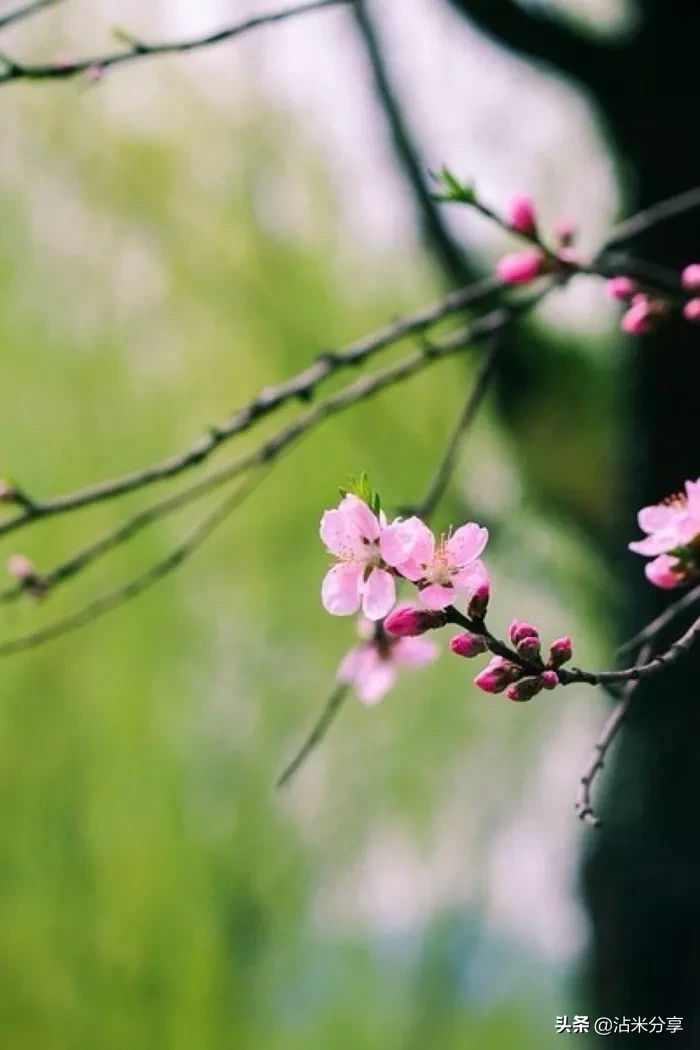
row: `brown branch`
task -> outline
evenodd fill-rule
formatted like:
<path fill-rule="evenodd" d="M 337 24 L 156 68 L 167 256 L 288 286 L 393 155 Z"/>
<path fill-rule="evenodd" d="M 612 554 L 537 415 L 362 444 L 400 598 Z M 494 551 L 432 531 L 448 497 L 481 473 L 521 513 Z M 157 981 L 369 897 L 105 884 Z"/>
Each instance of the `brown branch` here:
<path fill-rule="evenodd" d="M 637 213 L 616 226 L 604 243 L 598 254 L 599 258 L 610 249 L 628 241 L 648 231 L 657 225 L 670 219 L 675 218 L 700 207 L 700 185 L 673 196 Z"/>
<path fill-rule="evenodd" d="M 319 746 L 339 712 L 349 692 L 349 686 L 345 683 L 338 683 L 329 697 L 312 729 L 301 747 L 279 776 L 275 784 L 277 790 L 284 788 L 313 751 Z"/>
<path fill-rule="evenodd" d="M 342 349 L 329 351 L 323 354 L 311 365 L 283 383 L 263 390 L 249 404 L 238 410 L 227 420 L 211 427 L 196 443 L 183 452 L 147 467 L 78 491 L 47 500 L 27 499 L 19 515 L 0 521 L 0 536 L 8 534 L 32 522 L 75 510 L 120 496 L 155 483 L 172 478 L 202 464 L 219 446 L 247 430 L 291 400 L 309 401 L 323 381 L 345 368 L 356 367 L 370 359 L 374 354 L 395 343 L 405 336 L 425 330 L 440 321 L 490 297 L 502 287 L 499 281 L 489 278 L 452 293 L 438 302 L 401 318 L 370 335 L 354 342 Z"/>
<path fill-rule="evenodd" d="M 219 44 L 261 27 L 281 22 L 308 13 L 353 2 L 353 0 L 313 0 L 293 7 L 253 17 L 237 24 L 223 28 L 211 33 L 176 42 L 147 43 L 136 39 L 125 33 L 119 34 L 128 46 L 126 50 L 99 55 L 70 62 L 41 64 L 23 64 L 8 56 L 1 56 L 6 68 L 0 75 L 0 84 L 20 80 L 69 79 L 92 69 L 103 71 L 116 66 L 156 56 L 196 51 Z"/>
<path fill-rule="evenodd" d="M 576 812 L 580 820 L 589 826 L 601 828 L 602 822 L 593 809 L 591 801 L 592 786 L 597 775 L 603 768 L 609 750 L 628 712 L 638 681 L 630 681 L 626 685 L 622 695 L 611 712 L 595 744 L 591 758 L 580 779 L 575 806 Z M 639 664 L 643 664 L 651 654 L 651 645 L 647 644 L 641 650 L 638 657 Z"/>

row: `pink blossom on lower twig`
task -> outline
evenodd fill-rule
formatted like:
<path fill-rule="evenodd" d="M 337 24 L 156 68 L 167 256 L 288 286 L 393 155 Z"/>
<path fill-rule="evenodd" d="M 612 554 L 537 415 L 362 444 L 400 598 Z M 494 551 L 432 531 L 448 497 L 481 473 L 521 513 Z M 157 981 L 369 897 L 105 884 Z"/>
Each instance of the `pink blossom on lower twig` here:
<path fill-rule="evenodd" d="M 371 626 L 373 637 L 360 643 L 349 651 L 340 663 L 336 675 L 338 681 L 351 685 L 361 702 L 369 706 L 376 705 L 395 684 L 398 668 L 403 666 L 418 668 L 433 662 L 440 653 L 437 644 L 425 638 L 413 637 L 393 638 L 386 635 L 381 628 Z M 360 634 L 366 636 L 367 625 L 360 622 Z"/>

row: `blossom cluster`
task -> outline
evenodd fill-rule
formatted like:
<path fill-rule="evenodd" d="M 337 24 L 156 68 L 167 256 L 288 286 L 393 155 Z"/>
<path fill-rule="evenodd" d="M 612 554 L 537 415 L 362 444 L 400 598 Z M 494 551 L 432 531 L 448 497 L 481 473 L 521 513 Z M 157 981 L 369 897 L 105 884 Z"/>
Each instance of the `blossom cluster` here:
<path fill-rule="evenodd" d="M 645 573 L 650 582 L 663 589 L 672 589 L 697 577 L 700 571 L 700 479 L 685 482 L 684 491 L 669 497 L 660 503 L 642 508 L 637 516 L 640 529 L 647 534 L 645 538 L 628 544 L 633 552 L 653 559 L 646 564 Z"/>
<path fill-rule="evenodd" d="M 507 228 L 532 242 L 532 247 L 504 255 L 496 264 L 496 275 L 506 284 L 527 284 L 542 276 L 575 272 L 577 261 L 572 249 L 576 232 L 574 225 L 567 219 L 560 220 L 555 227 L 553 249 L 546 248 L 540 238 L 534 201 L 529 196 L 519 193 L 510 198 L 503 221 Z M 626 308 L 621 320 L 621 329 L 628 334 L 641 335 L 652 331 L 673 313 L 673 303 L 670 297 L 645 289 L 640 282 L 625 274 L 619 274 L 606 281 L 606 294 L 613 301 L 624 303 Z M 681 272 L 681 284 L 688 296 L 682 306 L 683 317 L 691 323 L 700 323 L 700 263 L 691 263 Z"/>

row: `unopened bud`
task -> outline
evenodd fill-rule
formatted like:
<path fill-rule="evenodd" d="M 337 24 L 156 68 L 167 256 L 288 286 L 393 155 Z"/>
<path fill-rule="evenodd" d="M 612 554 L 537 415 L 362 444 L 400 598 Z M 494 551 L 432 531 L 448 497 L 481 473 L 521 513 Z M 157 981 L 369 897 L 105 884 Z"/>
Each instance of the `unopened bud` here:
<path fill-rule="evenodd" d="M 681 279 L 684 288 L 691 291 L 700 290 L 700 263 L 689 264 L 682 272 Z"/>
<path fill-rule="evenodd" d="M 685 303 L 683 310 L 683 315 L 685 319 L 692 323 L 696 323 L 700 322 L 700 299 L 694 298 Z"/>
<path fill-rule="evenodd" d="M 559 679 L 556 671 L 549 669 L 540 674 L 539 679 L 544 689 L 551 690 L 555 688 L 559 683 Z"/>
<path fill-rule="evenodd" d="M 540 639 L 538 635 L 528 635 L 520 641 L 516 647 L 518 654 L 526 660 L 531 661 L 539 660 L 541 650 Z"/>
<path fill-rule="evenodd" d="M 529 196 L 522 194 L 515 194 L 509 202 L 506 215 L 509 226 L 519 232 L 528 235 L 536 235 L 536 222 L 534 201 Z"/>
<path fill-rule="evenodd" d="M 8 558 L 7 567 L 9 574 L 19 581 L 27 592 L 38 598 L 44 595 L 47 589 L 47 583 L 37 572 L 31 561 L 24 554 L 13 554 Z"/>
<path fill-rule="evenodd" d="M 487 613 L 490 597 L 490 583 L 486 575 L 483 580 L 480 582 L 470 591 L 467 603 L 467 614 L 471 619 L 478 620 L 483 620 Z"/>
<path fill-rule="evenodd" d="M 453 653 L 459 656 L 467 658 L 472 658 L 482 654 L 487 651 L 488 647 L 486 642 L 483 636 L 468 632 L 453 637 L 450 642 L 450 648 Z"/>
<path fill-rule="evenodd" d="M 421 635 L 429 630 L 444 626 L 447 621 L 446 613 L 442 610 L 428 610 L 414 606 L 410 603 L 404 603 L 399 605 L 385 618 L 383 626 L 387 633 L 396 637 L 409 637 Z"/>
<path fill-rule="evenodd" d="M 89 83 L 96 83 L 103 79 L 105 71 L 103 66 L 98 63 L 91 63 L 85 71 L 85 76 Z"/>
<path fill-rule="evenodd" d="M 516 681 L 522 673 L 520 667 L 500 657 L 494 657 L 487 666 L 474 678 L 474 683 L 479 688 L 488 693 L 501 693 L 512 683 Z"/>
<path fill-rule="evenodd" d="M 621 320 L 621 328 L 625 333 L 635 335 L 640 335 L 648 333 L 652 327 L 652 314 L 647 300 L 641 300 L 636 302 L 626 311 Z"/>
<path fill-rule="evenodd" d="M 532 250 L 515 253 L 509 253 L 502 257 L 496 264 L 496 274 L 504 283 L 513 284 L 520 284 L 529 283 L 547 270 L 546 259 L 539 250 Z"/>
<path fill-rule="evenodd" d="M 569 661 L 572 657 L 572 642 L 570 637 L 566 636 L 554 640 L 549 649 L 549 662 L 553 667 L 557 668 Z"/>
<path fill-rule="evenodd" d="M 539 677 L 532 676 L 523 678 L 509 686 L 506 690 L 506 696 L 510 699 L 517 702 L 525 702 L 530 700 L 540 692 L 543 687 L 543 683 Z"/>
<path fill-rule="evenodd" d="M 508 636 L 512 645 L 516 646 L 526 638 L 531 637 L 540 638 L 537 629 L 532 625 L 525 621 L 521 621 L 517 619 L 513 619 L 509 625 Z"/>
<path fill-rule="evenodd" d="M 626 276 L 615 276 L 607 281 L 605 285 L 605 292 L 608 298 L 614 301 L 629 301 L 639 291 L 638 287 L 632 279 Z"/>

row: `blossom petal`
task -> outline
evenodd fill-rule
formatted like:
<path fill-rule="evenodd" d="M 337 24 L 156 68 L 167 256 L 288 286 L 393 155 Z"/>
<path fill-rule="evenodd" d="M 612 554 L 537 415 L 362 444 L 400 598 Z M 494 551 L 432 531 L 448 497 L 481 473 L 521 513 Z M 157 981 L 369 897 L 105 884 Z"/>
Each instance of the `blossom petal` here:
<path fill-rule="evenodd" d="M 338 509 L 325 511 L 322 517 L 319 530 L 321 539 L 328 550 L 337 557 L 349 553 L 352 548 L 352 540 L 348 535 L 346 516 Z"/>
<path fill-rule="evenodd" d="M 672 550 L 683 543 L 675 532 L 666 531 L 653 534 L 648 536 L 643 540 L 631 542 L 628 546 L 630 550 L 641 555 L 648 556 L 655 556 Z"/>
<path fill-rule="evenodd" d="M 452 579 L 453 586 L 460 588 L 467 588 L 472 591 L 483 584 L 489 584 L 489 580 L 488 573 L 482 561 L 478 560 L 466 565 L 453 574 Z"/>
<path fill-rule="evenodd" d="M 350 530 L 354 530 L 359 538 L 373 541 L 379 538 L 380 528 L 378 519 L 365 502 L 352 494 L 347 494 L 341 502 L 339 509 L 346 519 Z"/>
<path fill-rule="evenodd" d="M 638 523 L 641 530 L 647 533 L 651 533 L 659 531 L 669 526 L 677 512 L 672 506 L 661 504 L 643 507 L 639 512 L 637 516 Z"/>
<path fill-rule="evenodd" d="M 322 602 L 327 611 L 333 615 L 349 615 L 354 613 L 358 610 L 360 603 L 360 590 L 362 581 L 363 567 L 360 563 L 351 562 L 337 564 L 330 569 L 324 578 L 322 586 Z"/>
<path fill-rule="evenodd" d="M 673 571 L 680 566 L 678 560 L 667 555 L 663 554 L 645 565 L 645 574 L 648 580 L 656 586 L 663 589 L 674 589 L 685 581 L 685 573 Z"/>
<path fill-rule="evenodd" d="M 397 520 L 382 530 L 379 542 L 380 551 L 383 559 L 388 564 L 395 567 L 404 562 L 411 556 L 415 541 L 415 531 L 411 524 L 412 518 L 407 521 Z"/>
<path fill-rule="evenodd" d="M 403 637 L 396 642 L 392 651 L 393 658 L 399 663 L 411 666 L 422 666 L 430 663 L 436 659 L 439 654 L 439 647 L 435 642 L 423 637 Z"/>
<path fill-rule="evenodd" d="M 453 564 L 464 565 L 478 558 L 487 544 L 489 536 L 487 529 L 474 523 L 468 523 L 458 529 L 445 545 L 445 549 L 449 559 Z"/>
<path fill-rule="evenodd" d="M 456 597 L 456 593 L 454 588 L 450 586 L 442 586 L 433 584 L 419 591 L 419 595 L 420 599 L 427 608 L 435 610 L 443 609 L 452 603 Z"/>
<path fill-rule="evenodd" d="M 394 577 L 384 570 L 375 568 L 370 573 L 362 588 L 362 607 L 364 615 L 371 620 L 380 620 L 388 614 L 394 604 L 396 596 Z"/>
<path fill-rule="evenodd" d="M 336 681 L 344 683 L 351 683 L 354 679 L 357 671 L 358 663 L 363 646 L 355 646 L 346 653 L 338 666 L 336 673 Z"/>
<path fill-rule="evenodd" d="M 368 706 L 372 706 L 378 703 L 387 692 L 393 687 L 396 677 L 396 671 L 391 661 L 381 659 L 375 649 L 368 649 L 358 666 L 354 681 L 354 687 L 357 695 L 361 702 Z"/>

